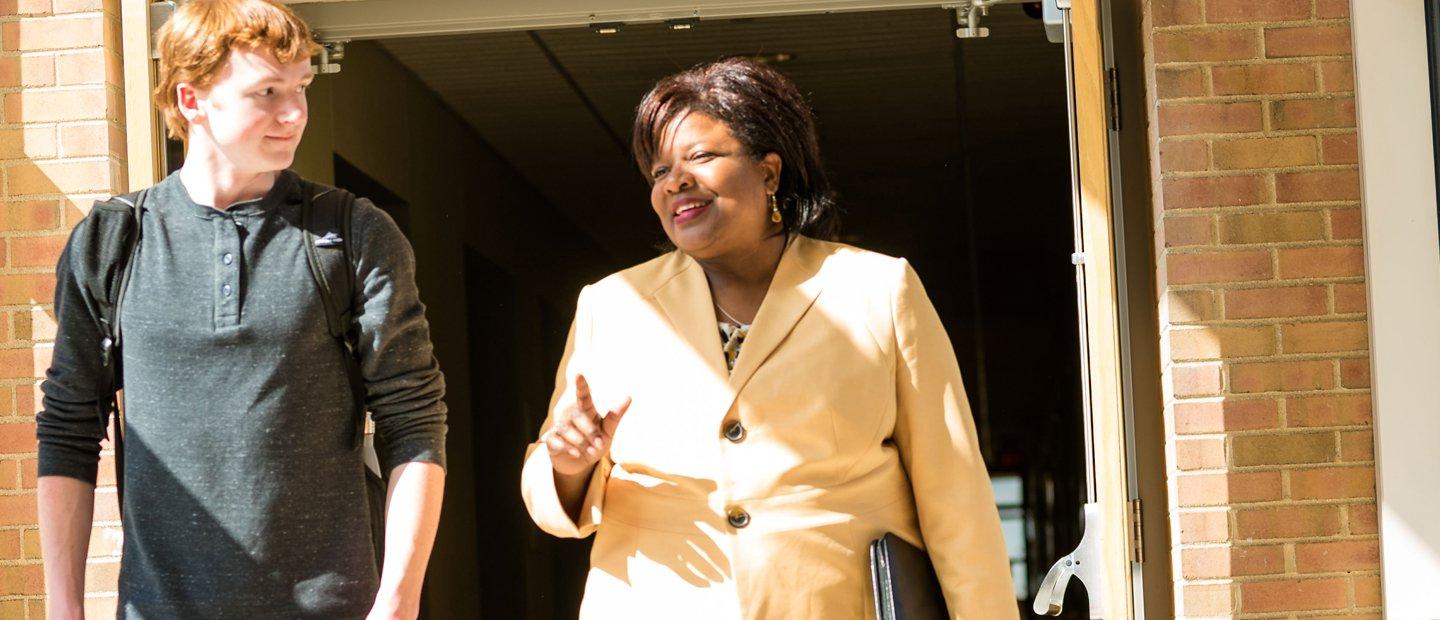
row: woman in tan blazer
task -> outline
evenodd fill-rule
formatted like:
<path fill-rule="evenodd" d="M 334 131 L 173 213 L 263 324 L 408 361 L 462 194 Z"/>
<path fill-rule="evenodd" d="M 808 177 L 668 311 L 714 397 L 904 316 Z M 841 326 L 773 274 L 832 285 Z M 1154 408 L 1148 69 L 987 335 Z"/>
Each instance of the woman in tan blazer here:
<path fill-rule="evenodd" d="M 700 67 L 661 80 L 638 107 L 634 140 L 637 161 L 652 180 L 651 206 L 676 250 L 587 286 L 581 293 L 546 424 L 527 454 L 521 489 L 533 521 L 552 535 L 577 538 L 596 534 L 581 616 L 599 618 L 858 618 L 872 616 L 868 543 L 889 531 L 928 550 L 952 617 L 974 619 L 1017 618 L 1017 606 L 999 521 L 953 349 L 921 283 L 906 261 L 827 241 L 836 227 L 833 198 L 819 161 L 812 113 L 795 87 L 776 71 L 738 58 Z"/>

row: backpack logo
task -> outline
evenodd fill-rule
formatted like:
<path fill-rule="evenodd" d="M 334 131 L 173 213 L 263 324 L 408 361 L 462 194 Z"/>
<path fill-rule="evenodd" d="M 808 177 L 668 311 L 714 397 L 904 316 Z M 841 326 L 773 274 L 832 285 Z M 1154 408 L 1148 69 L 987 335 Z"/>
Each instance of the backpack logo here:
<path fill-rule="evenodd" d="M 343 239 L 335 231 L 331 231 L 320 237 L 315 239 L 314 246 L 324 248 L 340 246 L 343 242 Z"/>

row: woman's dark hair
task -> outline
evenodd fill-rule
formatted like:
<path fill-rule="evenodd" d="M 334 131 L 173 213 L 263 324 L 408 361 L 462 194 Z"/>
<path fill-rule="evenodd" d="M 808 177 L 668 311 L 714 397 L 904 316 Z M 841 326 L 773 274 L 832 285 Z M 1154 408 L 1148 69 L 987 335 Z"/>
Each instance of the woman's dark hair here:
<path fill-rule="evenodd" d="M 759 159 L 772 152 L 781 157 L 782 169 L 776 196 L 786 231 L 832 241 L 839 232 L 839 215 L 835 196 L 820 158 L 814 113 L 794 84 L 775 69 L 746 58 L 731 58 L 695 67 L 662 79 L 645 96 L 637 108 L 631 144 L 636 162 L 647 179 L 664 129 L 677 118 L 696 111 L 722 121 L 753 158 Z"/>

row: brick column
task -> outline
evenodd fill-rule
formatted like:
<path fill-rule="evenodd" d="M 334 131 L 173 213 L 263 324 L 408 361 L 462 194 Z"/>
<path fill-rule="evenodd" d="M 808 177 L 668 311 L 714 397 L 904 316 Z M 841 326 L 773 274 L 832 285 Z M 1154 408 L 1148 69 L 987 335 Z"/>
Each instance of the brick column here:
<path fill-rule="evenodd" d="M 1156 139 L 1157 234 L 1163 346 L 1169 352 L 1165 378 L 1177 616 L 1281 617 L 1298 612 L 1325 612 L 1327 618 L 1380 618 L 1379 573 L 1366 311 L 1348 0 L 1148 0 L 1150 81 Z"/>
<path fill-rule="evenodd" d="M 115 193 L 124 182 L 124 149 L 118 9 L 117 0 L 0 0 L 0 169 L 4 172 L 0 195 L 0 618 L 44 618 L 43 582 L 35 501 L 36 457 L 34 414 L 38 406 L 38 383 L 48 366 L 55 329 L 52 305 L 55 264 L 70 229 L 85 215 L 94 199 Z M 118 556 L 114 536 L 96 531 L 88 590 L 113 593 Z M 97 499 L 97 522 L 113 524 L 117 518 L 112 487 Z M 94 600 L 90 612 L 113 615 L 114 603 L 101 597 Z"/>

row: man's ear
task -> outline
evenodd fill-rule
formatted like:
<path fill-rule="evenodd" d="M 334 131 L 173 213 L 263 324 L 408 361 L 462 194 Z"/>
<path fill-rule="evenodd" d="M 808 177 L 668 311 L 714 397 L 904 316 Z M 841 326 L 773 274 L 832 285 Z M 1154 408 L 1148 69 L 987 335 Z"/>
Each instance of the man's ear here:
<path fill-rule="evenodd" d="M 191 83 L 182 82 L 175 85 L 177 105 L 180 113 L 188 122 L 194 123 L 205 115 L 200 106 L 200 95 L 198 91 Z"/>
<path fill-rule="evenodd" d="M 773 194 L 778 190 L 783 163 L 779 153 L 771 152 L 765 155 L 759 162 L 764 174 L 764 182 L 768 193 Z"/>

